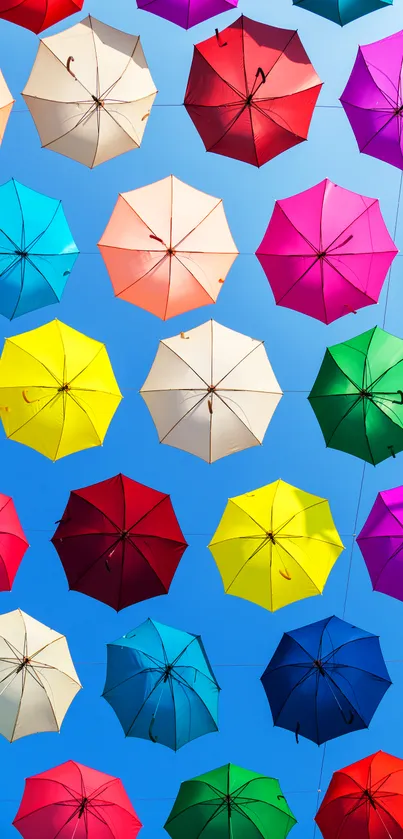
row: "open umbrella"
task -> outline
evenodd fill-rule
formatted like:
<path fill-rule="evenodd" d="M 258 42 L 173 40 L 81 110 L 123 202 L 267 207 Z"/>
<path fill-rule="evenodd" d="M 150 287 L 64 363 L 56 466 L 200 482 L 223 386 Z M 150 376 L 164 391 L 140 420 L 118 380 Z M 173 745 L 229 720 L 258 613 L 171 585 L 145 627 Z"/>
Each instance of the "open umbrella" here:
<path fill-rule="evenodd" d="M 194 454 L 209 463 L 227 455 L 261 444 L 269 423 L 282 394 L 270 364 L 262 341 L 256 340 L 229 329 L 213 321 L 209 321 L 185 333 L 161 341 L 150 372 L 140 392 L 151 413 L 161 442 Z"/>
<path fill-rule="evenodd" d="M 277 780 L 234 765 L 228 764 L 182 783 L 176 800 L 164 828 L 173 839 L 198 839 L 201 835 L 206 839 L 285 839 L 296 822 L 295 818 L 288 805 Z"/>
<path fill-rule="evenodd" d="M 387 272 L 397 252 L 383 220 L 377 199 L 368 198 L 338 186 L 327 179 L 317 185 L 294 196 L 277 201 L 267 230 L 256 254 L 268 278 L 277 304 L 310 315 L 327 324 L 344 315 L 377 302 Z"/>
<path fill-rule="evenodd" d="M 359 18 L 382 8 L 392 5 L 393 0 L 293 0 L 293 4 L 343 26 Z"/>
<path fill-rule="evenodd" d="M 230 232 L 221 200 L 193 188 L 174 177 L 170 176 L 153 184 L 120 195 L 108 225 L 98 245 L 110 276 L 116 296 L 141 307 L 164 319 L 216 301 L 222 284 L 238 253 Z"/>
<path fill-rule="evenodd" d="M 0 18 L 6 20 L 30 30 L 37 34 L 69 16 L 79 12 L 82 8 L 83 0 L 0 0 Z"/>
<path fill-rule="evenodd" d="M 0 591 L 10 591 L 12 587 L 19 566 L 26 551 L 29 546 L 22 528 L 12 498 L 0 493 Z"/>
<path fill-rule="evenodd" d="M 139 738 L 162 744 L 176 751 L 194 739 L 218 730 L 218 699 L 220 690 L 210 665 L 200 637 L 156 622 L 149 619 L 134 630 L 107 646 L 107 672 L 103 696 L 114 710 L 126 736 Z"/>
<path fill-rule="evenodd" d="M 13 823 L 24 839 L 55 839 L 56 835 L 62 839 L 124 839 L 135 839 L 142 825 L 136 814 L 120 779 L 83 765 L 74 761 L 70 760 L 51 769 L 26 779 L 23 797 Z"/>
<path fill-rule="evenodd" d="M 319 422 L 327 446 L 352 454 L 374 465 L 403 450 L 403 397 L 402 384 L 403 362 L 403 341 L 378 327 L 374 327 L 361 335 L 327 349 L 316 380 L 308 398 Z"/>
<path fill-rule="evenodd" d="M 312 115 L 321 87 L 321 83 L 305 51 L 296 31 L 281 29 L 254 21 L 243 15 L 220 33 L 195 46 L 184 104 L 207 150 L 259 166 L 286 150 L 306 140 Z"/>
<path fill-rule="evenodd" d="M 7 437 L 31 447 L 53 460 L 81 450 L 102 444 L 109 425 L 122 397 L 116 382 L 105 345 L 84 335 L 59 321 L 55 320 L 36 329 L 6 339 L 0 361 L 0 417 Z"/>
<path fill-rule="evenodd" d="M 230 499 L 209 546 L 220 572 L 226 593 L 246 599 L 273 611 L 298 600 L 322 593 L 327 578 L 343 546 L 334 524 L 328 501 L 278 480 L 266 486 Z"/>
<path fill-rule="evenodd" d="M 42 732 L 58 732 L 67 711 L 76 694 L 81 688 L 70 654 L 65 636 L 47 627 L 25 613 L 18 609 L 0 616 L 0 733 L 10 742 L 31 734 Z"/>
<path fill-rule="evenodd" d="M 140 146 L 151 107 L 157 92 L 147 65 L 139 38 L 106 25 L 89 16 L 74 26 L 41 41 L 31 74 L 23 92 L 24 98 L 34 120 L 43 147 L 56 151 L 91 168 L 110 159 Z"/>
<path fill-rule="evenodd" d="M 67 280 L 77 258 L 79 251 L 73 239 L 65 217 L 61 201 L 46 196 L 26 187 L 12 179 L 0 187 L 0 313 L 10 319 L 40 308 L 59 302 L 63 293 Z"/>
<path fill-rule="evenodd" d="M 0 72 L 0 143 L 2 142 L 7 124 L 13 105 L 15 101 L 12 96 L 9 90 L 2 73 Z"/>
<path fill-rule="evenodd" d="M 52 539 L 63 565 L 70 588 L 100 600 L 118 611 L 132 604 L 158 595 L 167 593 L 180 560 L 187 546 L 175 515 L 169 495 L 150 488 L 120 474 L 112 478 L 72 492 L 62 518 Z"/>
<path fill-rule="evenodd" d="M 210 18 L 229 10 L 236 8 L 238 4 L 238 0 L 178 0 L 146 0 L 137 0 L 137 7 L 170 21 L 185 29 L 189 29 L 194 26 Z"/>
<path fill-rule="evenodd" d="M 387 594 L 403 602 L 403 486 L 392 489 L 379 492 L 371 511 L 357 539 L 358 544 L 366 564 L 374 590 Z"/>

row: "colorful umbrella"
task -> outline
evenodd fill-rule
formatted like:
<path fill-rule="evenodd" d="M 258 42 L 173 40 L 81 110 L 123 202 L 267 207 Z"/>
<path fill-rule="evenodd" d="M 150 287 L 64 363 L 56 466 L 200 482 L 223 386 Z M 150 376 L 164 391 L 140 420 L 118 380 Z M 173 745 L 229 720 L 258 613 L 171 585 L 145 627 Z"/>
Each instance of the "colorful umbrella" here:
<path fill-rule="evenodd" d="M 6 436 L 37 450 L 53 461 L 74 452 L 102 444 L 110 423 L 122 397 L 116 382 L 105 345 L 84 335 L 59 321 L 55 320 L 34 330 L 6 339 L 0 361 L 0 414 Z"/>
<path fill-rule="evenodd" d="M 170 21 L 187 30 L 196 25 L 210 18 L 229 10 L 236 8 L 238 4 L 238 0 L 178 0 L 145 0 L 137 0 L 137 7 Z"/>
<path fill-rule="evenodd" d="M 403 94 L 401 71 L 403 59 L 403 30 L 377 42 L 359 48 L 354 66 L 349 79 L 340 100 L 353 130 L 360 151 L 403 170 L 403 142 L 402 138 Z"/>
<path fill-rule="evenodd" d="M 327 0 L 293 0 L 293 4 L 321 16 L 342 26 L 379 9 L 392 5 L 393 0 L 357 0 Z"/>
<path fill-rule="evenodd" d="M 337 558 L 343 549 L 343 545 L 335 527 L 328 502 L 324 499 L 310 494 L 280 480 L 240 496 L 229 499 L 222 518 L 209 546 L 220 572 L 226 593 L 249 600 L 269 610 L 274 611 L 295 601 L 322 593 L 329 574 Z"/>
<path fill-rule="evenodd" d="M 230 232 L 221 200 L 193 188 L 171 176 L 152 184 L 120 195 L 108 225 L 98 244 L 112 282 L 116 296 L 147 310 L 164 320 L 190 310 L 216 301 L 222 284 L 238 253 Z"/>
<path fill-rule="evenodd" d="M 213 321 L 209 321 L 185 333 L 161 341 L 150 372 L 140 392 L 151 413 L 161 442 L 191 453 L 208 462 L 212 462 L 225 456 L 262 443 L 268 425 L 282 394 L 270 364 L 262 341 L 256 340 L 229 329 Z"/>
<path fill-rule="evenodd" d="M 135 839 L 142 826 L 127 795 L 122 783 L 119 779 L 70 760 L 61 765 L 26 779 L 23 797 L 13 824 L 25 839 L 53 839 L 57 836 L 61 839 L 128 839 Z"/>
<path fill-rule="evenodd" d="M 403 602 L 403 486 L 389 490 L 379 492 L 369 516 L 357 538 L 357 542 L 365 560 L 374 590 L 387 594 Z"/>
<path fill-rule="evenodd" d="M 149 740 L 162 744 L 176 751 L 189 742 L 204 735 L 218 730 L 218 699 L 220 690 L 210 665 L 200 637 L 156 622 L 149 619 L 134 630 L 107 646 L 107 673 L 103 695 L 115 712 L 126 736 Z"/>
<path fill-rule="evenodd" d="M 7 124 L 13 105 L 15 101 L 12 96 L 9 90 L 2 73 L 0 72 L 0 144 L 2 142 Z"/>
<path fill-rule="evenodd" d="M 41 41 L 32 71 L 23 93 L 24 98 L 34 120 L 43 147 L 56 151 L 91 168 L 110 159 L 140 146 L 149 114 L 157 92 L 147 65 L 139 38 L 106 25 L 89 16 L 74 26 Z"/>
<path fill-rule="evenodd" d="M 0 493 L 0 591 L 10 591 L 12 587 L 18 568 L 26 551 L 29 546 L 22 528 L 12 498 Z"/>
<path fill-rule="evenodd" d="M 65 636 L 42 624 L 22 611 L 18 609 L 0 616 L 0 733 L 10 742 L 31 734 L 42 732 L 58 732 L 69 707 L 81 687 L 77 674 L 72 661 Z M 45 838 L 41 833 L 41 839 Z"/>
<path fill-rule="evenodd" d="M 83 0 L 0 0 L 0 18 L 6 20 L 30 30 L 37 34 L 69 16 L 74 14 L 82 9 Z"/>
<path fill-rule="evenodd" d="M 167 593 L 180 560 L 187 546 L 175 515 L 169 495 L 150 488 L 120 474 L 105 481 L 71 492 L 65 511 L 52 540 L 62 562 L 70 588 L 79 591 L 105 603 L 118 611 L 128 606 L 155 596 Z"/>
<path fill-rule="evenodd" d="M 299 734 L 319 745 L 350 732 L 367 728 L 381 700 L 391 683 L 381 650 L 378 637 L 333 616 L 284 634 L 267 668 L 261 678 L 271 708 L 274 725 L 296 733 L 297 743 Z"/>
<path fill-rule="evenodd" d="M 322 84 L 309 60 L 296 31 L 281 29 L 253 21 L 243 15 L 220 33 L 195 46 L 184 104 L 207 150 L 259 166 L 286 150 L 306 140 L 313 112 Z"/>
<path fill-rule="evenodd" d="M 268 278 L 277 304 L 310 315 L 327 324 L 360 308 L 377 302 L 387 272 L 396 254 L 397 250 L 385 226 L 377 199 L 368 198 L 340 187 L 326 179 L 315 186 L 289 198 L 277 201 L 268 228 L 256 254 Z"/>
<path fill-rule="evenodd" d="M 28 188 L 12 179 L 0 187 L 0 313 L 10 319 L 60 301 L 68 278 L 79 252 L 73 239 L 60 201 L 46 196 Z"/>
<path fill-rule="evenodd" d="M 374 754 L 344 768 L 334 773 L 323 801 L 315 819 L 325 839 L 393 839 L 400 839 L 403 832 L 403 760 L 381 751 Z"/>
<path fill-rule="evenodd" d="M 278 780 L 261 775 L 234 765 L 229 764 L 182 783 L 173 808 L 164 828 L 173 839 L 197 839 L 202 835 L 204 839 L 285 839 L 296 821 L 282 793 Z"/>
<path fill-rule="evenodd" d="M 403 398 L 402 383 L 403 361 L 403 341 L 378 327 L 374 327 L 361 335 L 327 349 L 316 380 L 308 398 L 314 411 L 326 442 L 326 446 L 352 454 L 374 465 L 403 450 Z"/>

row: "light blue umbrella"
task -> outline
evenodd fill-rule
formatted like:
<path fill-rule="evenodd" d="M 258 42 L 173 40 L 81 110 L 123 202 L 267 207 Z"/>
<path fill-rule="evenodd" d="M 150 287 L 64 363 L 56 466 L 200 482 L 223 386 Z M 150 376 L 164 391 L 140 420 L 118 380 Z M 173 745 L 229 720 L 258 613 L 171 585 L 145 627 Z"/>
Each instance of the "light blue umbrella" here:
<path fill-rule="evenodd" d="M 342 26 L 343 26 L 359 18 L 379 9 L 392 5 L 393 0 L 293 0 L 293 4 L 319 15 Z"/>
<path fill-rule="evenodd" d="M 0 187 L 0 313 L 11 320 L 16 317 L 60 301 L 69 275 L 79 252 L 73 239 L 60 201 L 46 196 L 28 188 L 12 179 Z"/>
<path fill-rule="evenodd" d="M 121 724 L 126 736 L 146 739 L 163 744 L 176 751 L 187 743 L 205 734 L 219 730 L 217 725 L 219 687 L 209 663 L 200 637 L 156 622 L 149 619 L 135 629 L 107 646 L 107 673 L 103 696 L 113 708 Z"/>

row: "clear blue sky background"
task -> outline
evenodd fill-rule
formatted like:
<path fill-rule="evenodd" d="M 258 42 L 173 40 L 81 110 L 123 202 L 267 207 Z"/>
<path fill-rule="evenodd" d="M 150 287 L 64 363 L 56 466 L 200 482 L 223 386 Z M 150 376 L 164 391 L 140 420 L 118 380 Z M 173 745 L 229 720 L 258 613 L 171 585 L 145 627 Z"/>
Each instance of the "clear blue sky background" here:
<path fill-rule="evenodd" d="M 357 334 L 383 321 L 385 292 L 379 304 L 327 326 L 274 305 L 270 289 L 254 254 L 266 227 L 276 199 L 302 191 L 326 177 L 347 188 L 379 198 L 386 223 L 393 233 L 400 178 L 399 170 L 360 154 L 342 108 L 317 108 L 308 140 L 260 169 L 207 153 L 183 107 L 160 107 L 182 102 L 194 45 L 238 17 L 231 12 L 187 32 L 136 8 L 134 0 L 86 0 L 84 11 L 116 27 L 141 35 L 148 63 L 159 91 L 141 148 L 91 171 L 53 152 L 42 150 L 31 119 L 19 94 L 27 80 L 39 43 L 32 33 L 0 21 L 0 66 L 17 101 L 0 152 L 0 181 L 13 177 L 30 187 L 62 199 L 76 241 L 81 251 L 61 304 L 1 325 L 3 337 L 28 330 L 56 317 L 106 344 L 124 396 L 103 447 L 74 455 L 54 464 L 27 448 L 0 438 L 0 491 L 13 496 L 31 544 L 11 593 L 0 593 L 1 612 L 19 607 L 66 635 L 84 687 L 70 709 L 60 734 L 43 734 L 0 745 L 0 836 L 7 839 L 17 835 L 11 824 L 23 789 L 24 778 L 71 758 L 122 778 L 144 825 L 141 839 L 163 839 L 163 826 L 181 781 L 230 761 L 278 778 L 299 823 L 292 832 L 293 839 L 311 839 L 323 750 L 280 729 L 274 729 L 260 677 L 284 631 L 333 614 L 342 615 L 363 462 L 326 448 L 305 393 L 285 393 L 261 447 L 233 455 L 211 466 L 185 453 L 159 445 L 151 418 L 138 392 L 154 358 L 159 339 L 195 326 L 212 317 L 231 328 L 264 340 L 275 372 L 284 391 L 310 391 L 326 347 Z M 241 252 L 216 303 L 165 323 L 113 297 L 111 285 L 96 247 L 119 193 L 172 174 L 200 189 L 222 198 L 236 243 Z M 78 593 L 69 592 L 58 557 L 50 542 L 55 520 L 60 519 L 70 490 L 110 477 L 119 472 L 171 494 L 181 525 L 191 544 L 180 565 L 169 595 L 130 608 L 119 614 Z M 273 614 L 223 593 L 220 577 L 207 547 L 228 498 L 280 478 L 308 491 L 328 498 L 346 549 L 335 566 L 322 597 L 305 600 Z M 111 708 L 100 696 L 104 685 L 106 645 L 149 617 L 201 635 L 222 688 L 219 731 L 190 744 L 177 753 L 145 741 L 125 738 Z M 319 104 L 336 106 L 355 58 L 357 47 L 403 28 L 402 2 L 341 28 L 291 5 L 291 0 L 240 0 L 240 11 L 253 18 L 281 27 L 296 28 L 324 85 Z M 321 788 L 325 790 L 332 771 L 379 749 L 403 755 L 402 711 L 403 663 L 389 663 L 393 683 L 368 731 L 351 734 L 327 745 Z M 354 550 L 345 618 L 379 635 L 386 660 L 403 659 L 403 603 L 373 592 L 358 548 Z M 375 468 L 367 466 L 358 526 L 362 524 L 379 490 L 403 484 L 403 454 Z M 386 329 L 402 338 L 402 257 L 396 257 L 392 274 Z M 403 235 L 398 225 L 397 245 L 402 248 Z"/>

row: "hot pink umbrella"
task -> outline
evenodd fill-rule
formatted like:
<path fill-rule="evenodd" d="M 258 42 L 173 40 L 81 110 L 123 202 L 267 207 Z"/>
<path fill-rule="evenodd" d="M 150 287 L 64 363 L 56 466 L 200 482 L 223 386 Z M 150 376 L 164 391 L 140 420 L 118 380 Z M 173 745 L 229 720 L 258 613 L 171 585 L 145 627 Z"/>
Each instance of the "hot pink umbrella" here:
<path fill-rule="evenodd" d="M 387 272 L 397 252 L 383 220 L 378 200 L 360 195 L 338 186 L 327 179 L 313 187 L 289 198 L 277 201 L 265 235 L 256 253 L 269 281 L 277 304 L 307 314 L 328 324 L 340 317 L 377 302 Z"/>
<path fill-rule="evenodd" d="M 374 590 L 385 593 L 403 602 L 403 485 L 389 490 L 379 492 L 371 511 L 358 537 L 357 542 L 365 560 Z"/>

